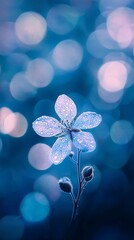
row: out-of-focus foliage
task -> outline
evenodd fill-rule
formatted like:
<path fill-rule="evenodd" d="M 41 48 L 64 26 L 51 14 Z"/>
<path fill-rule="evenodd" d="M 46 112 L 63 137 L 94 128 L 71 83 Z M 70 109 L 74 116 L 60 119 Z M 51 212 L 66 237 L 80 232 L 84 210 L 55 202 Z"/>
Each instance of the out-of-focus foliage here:
<path fill-rule="evenodd" d="M 32 122 L 37 118 L 43 115 L 56 117 L 53 106 L 56 99 L 60 94 L 65 93 L 75 101 L 79 114 L 85 111 L 94 111 L 102 115 L 103 121 L 99 127 L 91 130 L 98 146 L 93 153 L 86 153 L 82 155 L 81 166 L 90 165 L 94 167 L 94 178 L 89 184 L 81 201 L 81 208 L 78 220 L 78 226 L 74 234 L 78 234 L 82 239 L 101 240 L 119 240 L 134 239 L 133 221 L 134 215 L 134 155 L 133 151 L 134 119 L 133 109 L 134 104 L 134 0 L 68 0 L 64 1 L 40 0 L 36 1 L 16 0 L 1 0 L 0 5 L 0 203 L 1 207 L 0 216 L 0 240 L 49 239 L 62 239 L 71 214 L 72 204 L 68 195 L 61 194 L 57 180 L 65 176 L 70 177 L 75 189 L 77 185 L 75 177 L 75 166 L 68 157 L 61 165 L 56 166 L 49 163 L 49 155 L 54 139 L 42 138 L 36 135 L 32 128 Z"/>

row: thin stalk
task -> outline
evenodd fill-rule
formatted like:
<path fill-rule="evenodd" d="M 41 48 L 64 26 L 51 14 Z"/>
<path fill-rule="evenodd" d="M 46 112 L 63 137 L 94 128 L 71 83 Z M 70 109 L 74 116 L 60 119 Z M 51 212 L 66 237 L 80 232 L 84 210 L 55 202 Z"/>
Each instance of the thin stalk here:
<path fill-rule="evenodd" d="M 80 151 L 78 148 L 77 157 L 77 171 L 78 185 L 78 193 L 79 193 L 81 185 L 81 181 L 80 170 Z M 78 196 L 77 195 L 77 197 L 78 197 Z"/>
<path fill-rule="evenodd" d="M 83 184 L 82 186 L 84 179 L 81 180 L 80 167 L 80 150 L 78 150 L 77 159 L 77 171 L 78 185 L 78 191 L 77 196 L 74 202 L 73 212 L 72 215 L 71 224 L 72 224 L 75 218 L 77 212 L 78 206 L 82 192 L 83 188 Z"/>
<path fill-rule="evenodd" d="M 73 204 L 74 205 L 76 200 L 75 199 L 74 193 L 71 191 L 71 193 L 70 193 L 72 198 Z"/>

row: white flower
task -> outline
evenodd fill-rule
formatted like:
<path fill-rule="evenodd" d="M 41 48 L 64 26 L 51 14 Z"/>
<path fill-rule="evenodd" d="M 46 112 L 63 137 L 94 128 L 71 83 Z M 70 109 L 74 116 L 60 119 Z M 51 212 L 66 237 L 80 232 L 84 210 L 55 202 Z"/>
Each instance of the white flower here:
<path fill-rule="evenodd" d="M 91 152 L 95 150 L 96 146 L 96 143 L 92 134 L 88 132 L 84 132 L 80 130 L 83 129 L 90 129 L 98 126 L 100 123 L 102 119 L 101 115 L 98 114 L 94 112 L 83 112 L 74 122 L 74 119 L 77 113 L 77 109 L 75 104 L 72 99 L 67 96 L 64 93 L 57 98 L 55 105 L 55 110 L 57 114 L 60 118 L 61 120 L 60 122 L 54 118 L 47 116 L 43 116 L 36 119 L 33 123 L 33 128 L 37 134 L 43 137 L 50 137 L 54 136 L 58 137 L 58 138 L 52 147 L 51 157 L 50 155 L 51 160 L 54 164 L 58 164 L 62 162 L 70 153 L 72 149 L 72 144 L 77 148 L 82 151 L 87 151 Z"/>

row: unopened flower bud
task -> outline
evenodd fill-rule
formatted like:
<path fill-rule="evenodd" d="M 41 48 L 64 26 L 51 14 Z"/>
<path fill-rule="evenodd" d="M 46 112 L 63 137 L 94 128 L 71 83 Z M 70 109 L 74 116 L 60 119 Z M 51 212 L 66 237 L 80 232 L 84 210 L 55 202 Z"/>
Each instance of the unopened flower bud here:
<path fill-rule="evenodd" d="M 67 192 L 65 193 L 70 193 L 71 192 L 73 187 L 71 182 L 69 178 L 65 177 L 61 178 L 59 181 L 59 185 L 62 191 Z"/>
<path fill-rule="evenodd" d="M 82 170 L 82 174 L 85 180 L 86 181 L 90 181 L 93 177 L 93 167 L 89 166 L 88 166 L 84 167 L 84 169 Z"/>
<path fill-rule="evenodd" d="M 70 159 L 71 158 L 74 156 L 74 152 L 72 150 L 69 155 Z"/>

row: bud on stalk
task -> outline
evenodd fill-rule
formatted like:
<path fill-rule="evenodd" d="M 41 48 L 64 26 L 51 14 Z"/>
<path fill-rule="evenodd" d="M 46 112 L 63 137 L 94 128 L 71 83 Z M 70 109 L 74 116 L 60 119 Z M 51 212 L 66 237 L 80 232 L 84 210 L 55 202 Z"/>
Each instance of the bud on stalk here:
<path fill-rule="evenodd" d="M 65 177 L 61 178 L 59 181 L 59 185 L 62 191 L 66 192 L 67 193 L 71 193 L 73 188 L 72 184 L 69 178 Z"/>
<path fill-rule="evenodd" d="M 94 172 L 92 171 L 94 171 L 93 167 L 89 166 L 88 166 L 84 167 L 84 169 L 82 170 L 82 174 L 85 180 L 85 181 L 89 181 L 93 179 Z"/>

